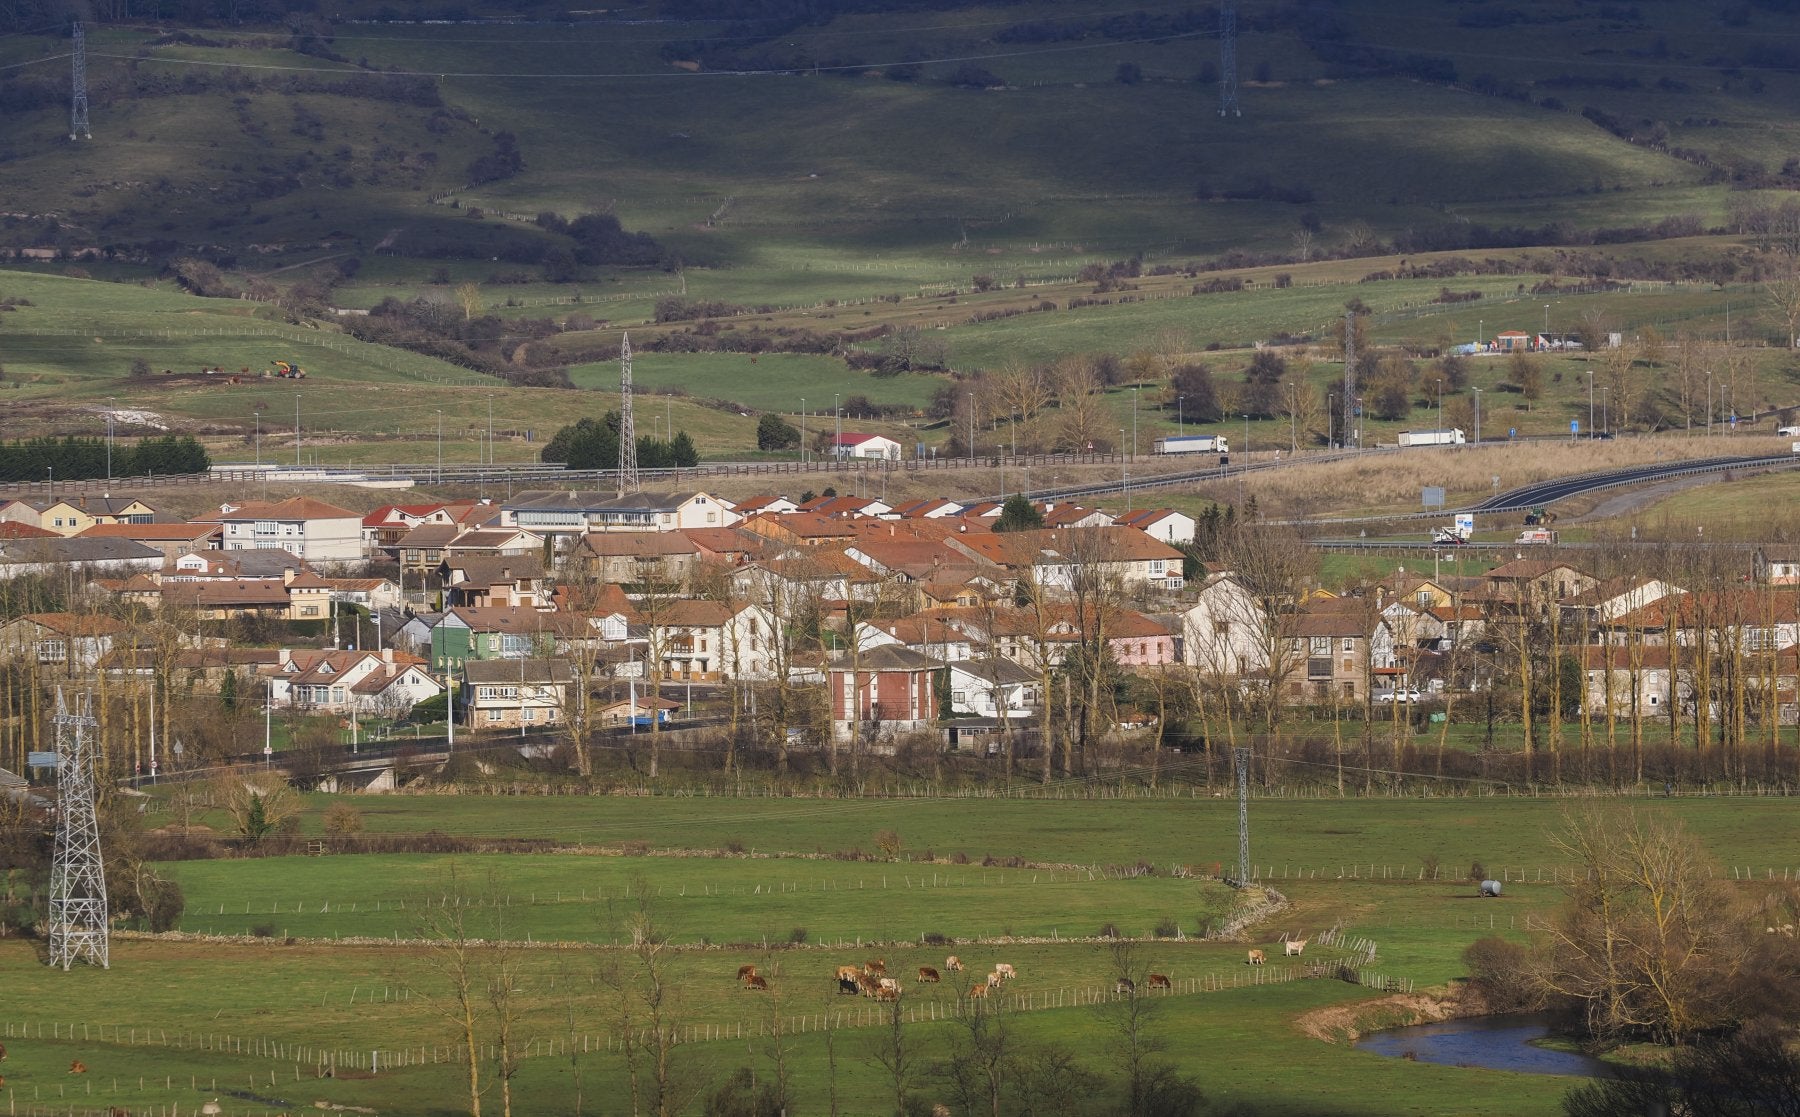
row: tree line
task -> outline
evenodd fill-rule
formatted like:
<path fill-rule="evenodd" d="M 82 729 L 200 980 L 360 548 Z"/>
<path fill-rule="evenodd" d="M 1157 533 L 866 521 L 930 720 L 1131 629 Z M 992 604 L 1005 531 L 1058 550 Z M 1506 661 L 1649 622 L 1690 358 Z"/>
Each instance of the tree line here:
<path fill-rule="evenodd" d="M 105 438 L 44 437 L 0 443 L 0 482 L 95 479 L 116 476 L 205 473 L 212 463 L 206 450 L 191 435 L 170 435 L 142 439 L 135 444 L 113 443 L 108 471 L 108 442 Z"/>
<path fill-rule="evenodd" d="M 616 411 L 608 411 L 601 419 L 585 418 L 559 429 L 540 453 L 540 460 L 546 463 L 559 463 L 580 470 L 616 469 L 619 463 L 621 415 Z M 645 436 L 637 438 L 637 461 L 640 468 L 653 469 L 696 466 L 699 462 L 699 454 L 686 430 L 679 430 L 667 441 Z"/>

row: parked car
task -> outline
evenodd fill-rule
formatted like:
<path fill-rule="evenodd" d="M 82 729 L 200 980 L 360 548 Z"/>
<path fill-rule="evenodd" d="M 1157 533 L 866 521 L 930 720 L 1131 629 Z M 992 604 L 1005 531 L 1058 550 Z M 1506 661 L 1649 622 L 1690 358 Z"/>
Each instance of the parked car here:
<path fill-rule="evenodd" d="M 1790 425 L 1777 428 L 1776 434 L 1781 437 L 1800 437 L 1800 426 Z"/>
<path fill-rule="evenodd" d="M 1398 702 L 1405 704 L 1422 701 L 1423 697 L 1422 693 L 1415 687 L 1405 687 L 1394 690 L 1376 692 L 1374 700 L 1376 704 L 1390 705 Z"/>

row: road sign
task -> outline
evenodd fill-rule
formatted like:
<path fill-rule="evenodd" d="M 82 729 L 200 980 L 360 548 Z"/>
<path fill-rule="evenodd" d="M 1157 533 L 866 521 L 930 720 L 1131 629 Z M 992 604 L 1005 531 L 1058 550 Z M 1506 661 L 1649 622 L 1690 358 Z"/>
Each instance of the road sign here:
<path fill-rule="evenodd" d="M 57 766 L 58 760 L 57 753 L 50 751 L 36 751 L 27 753 L 27 766 L 33 768 L 53 768 Z"/>
<path fill-rule="evenodd" d="M 1455 517 L 1455 525 L 1459 532 L 1466 536 L 1474 532 L 1474 515 L 1470 513 L 1458 513 Z"/>
<path fill-rule="evenodd" d="M 1445 503 L 1445 491 L 1443 487 L 1432 486 L 1422 488 L 1422 506 L 1427 509 L 1434 508 L 1442 508 Z"/>
<path fill-rule="evenodd" d="M 1580 428 L 1579 419 L 1572 419 L 1570 422 L 1570 427 L 1571 435 L 1575 435 L 1579 433 Z"/>
<path fill-rule="evenodd" d="M 1517 436 L 1517 432 L 1516 428 L 1509 428 L 1508 435 L 1509 439 L 1515 439 Z"/>

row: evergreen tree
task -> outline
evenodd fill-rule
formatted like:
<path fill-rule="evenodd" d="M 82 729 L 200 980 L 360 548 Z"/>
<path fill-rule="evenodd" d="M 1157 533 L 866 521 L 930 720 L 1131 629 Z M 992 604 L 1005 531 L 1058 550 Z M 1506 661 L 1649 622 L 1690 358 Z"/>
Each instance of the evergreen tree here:
<path fill-rule="evenodd" d="M 1038 529 L 1044 526 L 1043 514 L 1021 493 L 1015 493 L 1007 498 L 997 522 L 992 530 L 997 533 Z"/>

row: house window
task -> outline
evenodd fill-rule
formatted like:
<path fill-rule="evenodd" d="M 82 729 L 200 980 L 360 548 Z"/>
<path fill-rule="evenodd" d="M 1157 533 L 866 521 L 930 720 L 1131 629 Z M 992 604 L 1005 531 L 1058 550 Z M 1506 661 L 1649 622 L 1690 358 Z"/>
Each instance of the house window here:
<path fill-rule="evenodd" d="M 1431 595 L 1429 590 L 1421 590 L 1417 591 L 1416 598 L 1417 604 L 1422 607 L 1429 607 L 1431 600 Z"/>
<path fill-rule="evenodd" d="M 54 519 L 54 526 L 59 528 L 64 526 L 64 520 L 61 516 Z"/>
<path fill-rule="evenodd" d="M 962 690 L 953 690 L 952 695 L 952 703 L 958 705 L 964 705 L 967 701 L 966 691 Z"/>
<path fill-rule="evenodd" d="M 61 640 L 48 640 L 40 642 L 37 646 L 37 658 L 40 663 L 58 663 L 65 662 L 67 658 L 67 648 L 65 642 Z"/>
<path fill-rule="evenodd" d="M 1151 560 L 1150 565 L 1150 571 L 1153 576 L 1159 576 L 1164 574 L 1166 569 L 1166 564 L 1165 560 Z"/>
<path fill-rule="evenodd" d="M 1331 648 L 1331 641 L 1329 637 L 1311 637 L 1309 641 L 1311 656 L 1329 656 Z"/>
<path fill-rule="evenodd" d="M 490 722 L 497 722 L 502 719 L 503 713 L 499 708 L 490 708 L 485 711 L 486 720 Z"/>
<path fill-rule="evenodd" d="M 1355 638 L 1351 637 L 1347 637 L 1342 640 L 1342 650 L 1347 653 L 1355 651 Z"/>
<path fill-rule="evenodd" d="M 302 617 L 315 617 L 319 615 L 319 607 L 314 605 L 301 606 L 300 613 Z"/>
<path fill-rule="evenodd" d="M 535 721 L 537 712 L 535 708 L 529 707 L 525 707 L 522 711 L 522 720 L 529 722 Z"/>
<path fill-rule="evenodd" d="M 1230 636 L 1231 622 L 1215 620 L 1213 623 L 1214 636 L 1226 637 Z"/>

